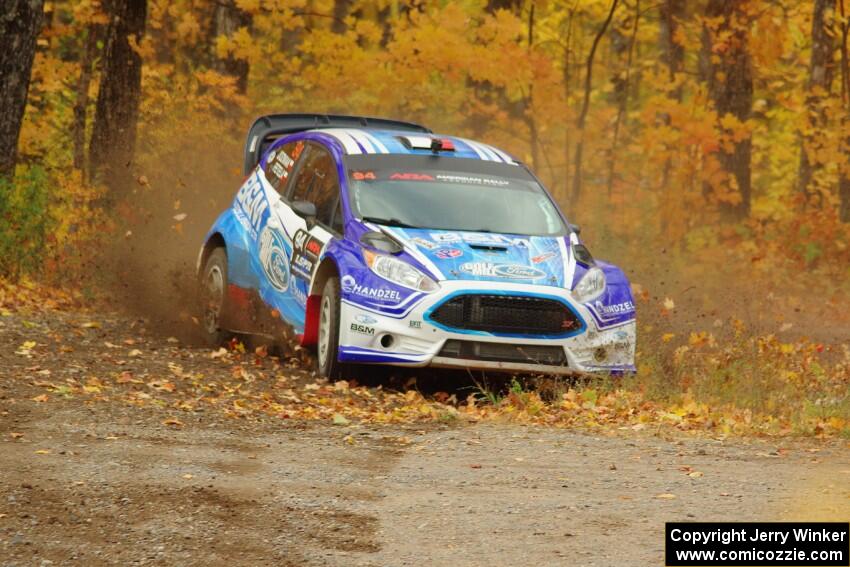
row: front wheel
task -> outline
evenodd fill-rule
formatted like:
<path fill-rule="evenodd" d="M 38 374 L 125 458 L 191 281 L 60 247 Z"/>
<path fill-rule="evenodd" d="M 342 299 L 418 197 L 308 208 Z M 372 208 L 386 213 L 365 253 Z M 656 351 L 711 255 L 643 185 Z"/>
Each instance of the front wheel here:
<path fill-rule="evenodd" d="M 322 293 L 319 315 L 317 354 L 318 370 L 321 376 L 331 379 L 336 379 L 340 377 L 343 371 L 344 365 L 338 361 L 340 310 L 340 288 L 338 278 L 332 277 L 327 280 Z"/>
<path fill-rule="evenodd" d="M 227 255 L 223 246 L 215 249 L 209 254 L 204 266 L 200 282 L 200 292 L 202 316 L 202 331 L 204 339 L 210 346 L 219 346 L 227 340 L 228 334 L 221 326 L 223 313 L 225 308 L 227 284 Z"/>

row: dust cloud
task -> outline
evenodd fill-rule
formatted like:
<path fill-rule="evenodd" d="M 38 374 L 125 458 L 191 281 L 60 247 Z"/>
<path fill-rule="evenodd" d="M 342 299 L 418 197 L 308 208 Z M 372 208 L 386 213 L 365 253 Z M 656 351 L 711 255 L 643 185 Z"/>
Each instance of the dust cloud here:
<path fill-rule="evenodd" d="M 140 141 L 138 171 L 130 200 L 122 215 L 122 227 L 102 257 L 100 269 L 110 294 L 118 305 L 148 322 L 152 328 L 185 341 L 198 341 L 196 259 L 204 236 L 215 218 L 226 208 L 243 179 L 241 162 L 244 139 L 252 117 L 245 116 L 227 121 L 233 126 L 202 129 L 206 133 L 175 137 L 165 146 Z M 651 219 L 647 219 L 644 231 L 624 237 L 612 228 L 618 216 L 604 206 L 575 210 L 562 202 L 567 217 L 582 224 L 582 236 L 595 256 L 622 267 L 637 288 L 641 334 L 668 332 L 683 333 L 709 331 L 719 337 L 731 334 L 730 319 L 740 319 L 753 334 L 776 334 L 786 341 L 803 337 L 831 344 L 845 342 L 850 324 L 850 303 L 833 281 L 805 277 L 804 271 L 793 281 L 754 269 L 754 259 L 732 250 L 709 257 L 690 252 L 675 243 L 659 243 Z M 672 300 L 674 309 L 663 309 L 665 300 Z M 694 210 L 684 214 L 701 215 L 702 211 Z"/>

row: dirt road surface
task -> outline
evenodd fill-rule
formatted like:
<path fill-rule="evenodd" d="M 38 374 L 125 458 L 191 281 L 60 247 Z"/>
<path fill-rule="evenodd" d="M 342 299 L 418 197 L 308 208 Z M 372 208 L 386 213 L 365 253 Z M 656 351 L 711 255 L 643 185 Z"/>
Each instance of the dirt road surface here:
<path fill-rule="evenodd" d="M 128 364 L 136 374 L 178 359 L 183 366 L 209 364 L 208 350 L 180 345 L 153 334 L 137 346 L 148 354 L 134 362 L 104 358 L 99 345 L 138 323 L 118 316 L 102 317 L 103 327 L 86 330 L 80 319 L 60 317 L 0 318 L 0 566 L 95 565 L 477 566 L 542 565 L 661 565 L 664 522 L 678 520 L 850 519 L 850 446 L 847 441 L 731 440 L 671 436 L 663 432 L 620 430 L 594 432 L 528 427 L 499 423 L 371 426 L 276 419 L 238 420 L 207 412 L 187 412 L 180 429 L 162 423 L 170 413 L 161 408 L 57 398 L 38 403 L 38 373 L 51 368 L 53 377 L 103 371 L 103 365 Z M 19 353 L 23 340 L 67 339 L 73 328 L 73 350 L 33 359 Z"/>

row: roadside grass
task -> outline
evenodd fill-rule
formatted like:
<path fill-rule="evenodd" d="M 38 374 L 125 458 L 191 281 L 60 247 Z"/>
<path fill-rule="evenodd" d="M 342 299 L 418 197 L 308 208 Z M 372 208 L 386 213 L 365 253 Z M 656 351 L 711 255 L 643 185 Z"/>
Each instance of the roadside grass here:
<path fill-rule="evenodd" d="M 467 411 L 491 418 L 507 416 L 515 420 L 562 425 L 602 426 L 609 425 L 639 430 L 647 427 L 668 426 L 684 431 L 702 431 L 724 435 L 813 436 L 837 436 L 850 439 L 850 349 L 845 345 L 830 347 L 804 340 L 791 343 L 782 342 L 773 335 L 755 335 L 738 322 L 733 322 L 734 333 L 719 339 L 708 332 L 692 333 L 678 343 L 665 335 L 642 340 L 637 374 L 624 376 L 542 377 L 510 380 L 499 389 L 477 382 L 478 392 L 468 403 Z"/>

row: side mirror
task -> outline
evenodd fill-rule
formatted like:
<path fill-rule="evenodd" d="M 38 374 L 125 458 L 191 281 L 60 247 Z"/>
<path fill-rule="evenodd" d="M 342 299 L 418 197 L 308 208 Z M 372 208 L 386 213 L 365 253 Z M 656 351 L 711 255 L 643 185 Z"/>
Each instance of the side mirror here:
<path fill-rule="evenodd" d="M 570 223 L 569 226 L 572 232 L 576 233 L 578 235 L 582 234 L 581 233 L 581 229 L 580 225 L 578 225 Z"/>
<path fill-rule="evenodd" d="M 291 206 L 294 212 L 299 216 L 308 220 L 316 219 L 317 213 L 316 205 L 314 203 L 307 201 L 294 201 Z"/>

